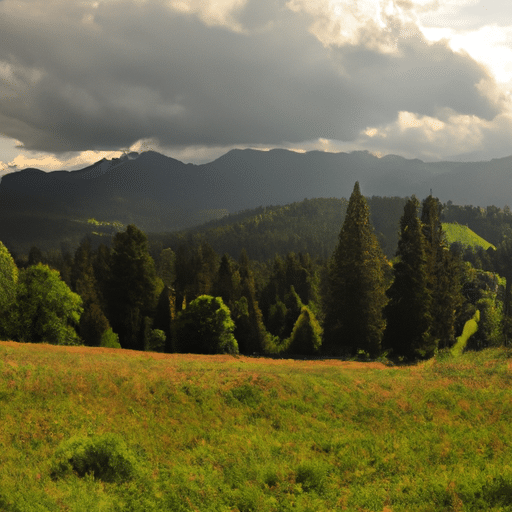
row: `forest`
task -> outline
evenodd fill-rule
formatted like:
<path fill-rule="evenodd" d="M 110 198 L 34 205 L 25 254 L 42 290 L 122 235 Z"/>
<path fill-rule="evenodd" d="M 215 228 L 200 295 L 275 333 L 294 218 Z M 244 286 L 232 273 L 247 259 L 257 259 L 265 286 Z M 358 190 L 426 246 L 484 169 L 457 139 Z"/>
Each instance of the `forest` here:
<path fill-rule="evenodd" d="M 512 267 L 511 215 L 509 209 L 462 207 L 441 203 L 431 195 L 420 203 L 416 198 L 364 198 L 357 182 L 349 201 L 327 200 L 289 205 L 287 211 L 296 210 L 286 226 L 293 231 L 299 219 L 310 219 L 310 235 L 326 215 L 308 216 L 304 210 L 329 207 L 329 223 L 338 217 L 338 237 L 331 250 L 321 239 L 298 252 L 284 251 L 285 230 L 277 227 L 287 221 L 279 208 L 239 215 L 228 224 L 225 218 L 185 234 L 148 236 L 132 224 L 113 235 L 111 244 L 98 243 L 98 238 L 85 236 L 74 252 L 30 250 L 27 257 L 12 255 L 3 243 L 0 247 L 0 338 L 23 342 L 116 347 L 134 350 L 210 354 L 220 353 L 296 357 L 320 356 L 371 359 L 382 357 L 398 361 L 425 359 L 454 345 L 466 322 L 479 314 L 478 331 L 468 340 L 468 348 L 478 349 L 507 344 L 511 329 L 510 290 Z M 486 250 L 446 241 L 442 222 L 465 223 L 497 246 Z M 259 259 L 249 258 L 257 246 L 277 248 L 272 257 L 260 249 Z M 232 243 L 221 256 L 212 246 L 220 247 L 222 238 Z M 398 216 L 398 208 L 402 212 L 393 234 L 390 220 Z M 251 232 L 257 240 L 240 248 Z M 394 255 L 390 250 L 393 235 L 397 241 Z M 238 259 L 229 254 L 240 247 Z M 393 214 L 376 215 L 379 208 Z M 378 218 L 378 232 L 373 225 L 372 218 Z M 274 217 L 273 232 L 267 228 Z"/>

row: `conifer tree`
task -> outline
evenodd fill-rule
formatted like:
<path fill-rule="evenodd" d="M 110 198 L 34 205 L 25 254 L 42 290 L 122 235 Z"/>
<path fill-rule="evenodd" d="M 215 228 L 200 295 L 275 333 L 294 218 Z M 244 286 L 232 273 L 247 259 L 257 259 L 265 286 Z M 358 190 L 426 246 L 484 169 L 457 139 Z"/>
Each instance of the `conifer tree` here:
<path fill-rule="evenodd" d="M 228 255 L 224 254 L 221 259 L 220 265 L 217 274 L 213 287 L 213 295 L 216 296 L 221 297 L 226 305 L 230 308 L 232 307 L 234 302 L 240 298 L 240 276 Z"/>
<path fill-rule="evenodd" d="M 300 315 L 297 320 L 291 333 L 289 345 L 287 349 L 287 353 L 298 355 L 315 355 L 319 350 L 322 343 L 322 337 L 321 328 L 314 314 L 307 306 L 303 306 Z"/>
<path fill-rule="evenodd" d="M 354 354 L 361 350 L 366 352 L 372 357 L 376 357 L 380 352 L 382 335 L 385 325 L 382 313 L 382 309 L 386 301 L 383 271 L 385 260 L 370 221 L 370 211 L 366 200 L 361 194 L 358 181 L 356 182 L 348 206 L 345 219 L 339 235 L 339 241 L 330 262 L 328 290 L 326 300 L 326 315 L 324 325 L 324 347 L 328 353 L 339 354 Z"/>
<path fill-rule="evenodd" d="M 455 328 L 456 314 L 463 301 L 460 280 L 460 268 L 458 258 L 448 250 L 440 216 L 442 206 L 438 199 L 430 195 L 423 201 L 421 218 L 422 228 L 426 243 L 425 250 L 427 261 L 428 285 L 432 298 L 432 308 L 431 313 L 432 319 L 431 334 L 439 348 L 445 348 L 455 343 Z"/>
<path fill-rule="evenodd" d="M 405 205 L 403 215 L 400 222 L 400 234 L 397 253 L 399 260 L 393 267 L 394 280 L 387 292 L 389 301 L 384 310 L 387 323 L 383 341 L 383 348 L 391 351 L 393 357 L 403 357 L 409 360 L 431 357 L 434 353 L 436 346 L 431 335 L 432 314 L 432 297 L 429 284 L 428 266 L 426 252 L 426 241 L 418 215 L 419 201 L 413 196 Z"/>
<path fill-rule="evenodd" d="M 76 251 L 70 271 L 71 289 L 82 297 L 84 311 L 80 318 L 79 331 L 80 336 L 85 344 L 91 346 L 99 346 L 104 332 L 110 328 L 109 323 L 101 307 L 99 296 L 99 287 L 95 275 L 93 267 L 94 254 L 92 252 L 90 239 L 86 237 L 82 241 Z"/>
<path fill-rule="evenodd" d="M 236 326 L 235 335 L 239 345 L 240 352 L 245 354 L 264 353 L 268 350 L 269 342 L 269 335 L 265 327 L 262 314 L 257 301 L 254 278 L 246 251 L 243 249 L 241 253 L 239 264 L 239 270 L 241 281 L 241 299 L 242 303 L 235 321 Z"/>
<path fill-rule="evenodd" d="M 121 346 L 129 349 L 144 350 L 143 322 L 145 317 L 153 317 L 158 297 L 164 284 L 157 278 L 154 262 L 149 253 L 146 235 L 133 225 L 129 225 L 125 232 L 120 232 L 115 235 L 111 258 L 111 274 L 108 283 L 108 310 L 110 323 L 114 331 L 119 335 Z"/>

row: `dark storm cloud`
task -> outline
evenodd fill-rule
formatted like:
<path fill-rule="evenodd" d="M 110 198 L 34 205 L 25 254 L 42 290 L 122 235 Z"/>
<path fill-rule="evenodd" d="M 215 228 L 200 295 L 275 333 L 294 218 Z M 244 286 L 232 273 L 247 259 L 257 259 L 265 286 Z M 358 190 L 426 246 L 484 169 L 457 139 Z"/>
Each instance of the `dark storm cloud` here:
<path fill-rule="evenodd" d="M 496 115 L 498 109 L 475 88 L 486 75 L 483 69 L 468 57 L 454 53 L 443 44 L 428 45 L 418 36 L 398 40 L 396 53 L 383 53 L 360 46 L 325 47 L 307 30 L 311 20 L 286 9 L 284 2 L 255 0 L 234 13 L 234 20 L 245 28 L 240 33 L 221 26 L 208 26 L 194 15 L 176 13 L 154 2 L 105 2 L 88 12 L 82 3 L 50 3 L 38 13 L 16 10 L 9 0 L 0 3 L 0 129 L 4 135 L 18 139 L 28 149 L 57 152 L 127 147 L 141 138 L 155 138 L 164 146 L 259 144 L 277 144 L 322 138 L 352 140 L 366 127 L 393 122 L 401 109 L 430 116 L 445 108 L 489 119 Z"/>

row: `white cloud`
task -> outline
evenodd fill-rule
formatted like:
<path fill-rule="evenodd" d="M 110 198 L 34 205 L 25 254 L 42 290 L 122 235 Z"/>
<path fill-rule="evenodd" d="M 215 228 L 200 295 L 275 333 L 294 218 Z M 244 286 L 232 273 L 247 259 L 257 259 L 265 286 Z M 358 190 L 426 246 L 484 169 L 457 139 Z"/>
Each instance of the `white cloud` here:
<path fill-rule="evenodd" d="M 512 56 L 506 42 L 512 38 L 510 29 L 456 31 L 453 24 L 444 28 L 438 21 L 479 5 L 475 2 L 415 0 L 127 0 L 78 1 L 74 0 L 1 0 L 0 5 L 0 128 L 5 136 L 21 141 L 24 147 L 16 164 L 59 168 L 91 163 L 109 152 L 145 144 L 179 159 L 205 160 L 233 147 L 288 147 L 295 150 L 369 147 L 370 141 L 384 148 L 383 140 L 391 141 L 388 150 L 430 153 L 449 150 L 450 141 L 440 141 L 438 134 L 466 128 L 458 116 L 465 116 L 481 126 L 508 111 L 508 98 L 499 92 L 486 70 L 473 59 L 485 61 L 491 71 L 501 63 L 500 81 L 512 76 Z M 497 57 L 485 60 L 486 47 L 494 49 Z M 458 137 L 452 137 L 452 154 L 457 152 Z M 15 156 L 7 158 L 0 153 L 3 162 L 15 162 Z M 438 112 L 453 112 L 448 120 Z M 473 36 L 478 43 L 468 52 Z M 450 42 L 440 42 L 441 34 Z M 413 137 L 422 132 L 424 139 Z"/>

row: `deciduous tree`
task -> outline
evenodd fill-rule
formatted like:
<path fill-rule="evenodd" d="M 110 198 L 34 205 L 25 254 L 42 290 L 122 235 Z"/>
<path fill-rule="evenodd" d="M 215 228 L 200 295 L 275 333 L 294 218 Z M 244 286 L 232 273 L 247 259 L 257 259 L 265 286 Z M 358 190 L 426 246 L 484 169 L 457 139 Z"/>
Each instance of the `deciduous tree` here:
<path fill-rule="evenodd" d="M 0 241 L 0 339 L 4 339 L 10 336 L 12 329 L 12 309 L 15 303 L 16 297 L 16 290 L 18 278 L 18 270 L 13 258 L 3 243 Z"/>
<path fill-rule="evenodd" d="M 68 345 L 80 344 L 80 340 L 75 330 L 83 310 L 80 296 L 72 292 L 66 284 L 61 279 L 58 271 L 50 269 L 47 265 L 40 264 L 21 270 L 19 277 L 16 305 L 14 313 L 15 323 L 15 333 L 17 341 L 36 343 L 41 342 L 46 343 Z"/>
<path fill-rule="evenodd" d="M 215 297 L 207 295 L 202 295 L 194 300 L 182 311 L 178 314 L 176 322 L 176 333 L 179 352 L 190 353 L 217 354 L 223 353 L 238 354 L 238 345 L 233 333 L 235 327 L 229 310 L 220 297 Z"/>

